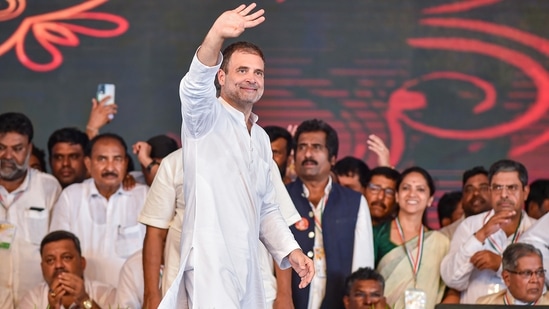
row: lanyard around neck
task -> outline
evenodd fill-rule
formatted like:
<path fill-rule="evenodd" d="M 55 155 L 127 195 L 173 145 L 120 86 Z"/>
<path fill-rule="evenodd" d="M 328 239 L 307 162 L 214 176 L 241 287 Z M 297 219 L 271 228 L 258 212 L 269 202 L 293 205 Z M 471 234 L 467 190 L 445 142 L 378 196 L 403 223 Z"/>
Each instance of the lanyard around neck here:
<path fill-rule="evenodd" d="M 498 244 L 492 236 L 491 234 L 488 238 L 488 241 L 492 247 L 493 248 L 494 248 L 499 255 L 503 255 L 504 248 L 498 245 Z M 520 218 L 514 233 L 513 232 L 513 237 L 511 241 L 511 244 L 518 242 L 521 232 L 520 234 L 519 228 L 520 228 L 523 217 L 522 211 L 520 217 Z M 484 223 L 486 223 L 488 218 L 489 212 L 484 219 Z"/>
<path fill-rule="evenodd" d="M 424 239 L 424 228 L 421 224 L 418 239 L 418 247 L 416 256 L 415 260 L 414 260 L 411 252 L 406 245 L 405 239 L 402 227 L 398 218 L 398 216 L 395 221 L 399 235 L 402 241 L 402 245 L 406 253 L 409 262 L 412 269 L 414 280 L 414 288 L 417 284 L 417 274 L 418 274 L 422 258 Z"/>

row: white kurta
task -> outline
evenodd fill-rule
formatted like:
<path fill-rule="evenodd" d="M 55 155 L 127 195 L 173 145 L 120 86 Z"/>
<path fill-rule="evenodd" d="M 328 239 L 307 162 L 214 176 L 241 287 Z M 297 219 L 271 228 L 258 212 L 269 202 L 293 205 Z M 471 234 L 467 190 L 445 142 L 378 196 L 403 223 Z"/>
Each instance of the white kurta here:
<path fill-rule="evenodd" d="M 491 242 L 487 239 L 482 244 L 474 235 L 494 214 L 493 210 L 468 217 L 460 224 L 454 234 L 450 244 L 450 251 L 441 263 L 441 276 L 447 286 L 461 291 L 460 303 L 465 304 L 475 304 L 479 297 L 498 292 L 506 288 L 501 275 L 501 268 L 496 272 L 489 270 L 478 270 L 470 261 L 471 257 L 477 252 L 487 250 L 501 255 L 503 250 L 512 243 L 514 235 L 507 236 L 503 230 L 499 230 L 490 236 Z M 523 211 L 523 217 L 517 232 L 518 237 L 514 239 L 522 242 L 522 235 L 536 220 L 527 216 L 526 212 Z"/>
<path fill-rule="evenodd" d="M 129 256 L 142 248 L 146 227 L 137 221 L 138 216 L 142 209 L 147 191 L 147 187 L 139 184 L 129 191 L 123 190 L 121 186 L 118 191 L 107 199 L 98 192 L 93 179 L 90 178 L 81 183 L 71 185 L 63 190 L 53 211 L 50 231 L 65 230 L 72 232 L 80 239 L 82 254 L 87 260 L 87 266 L 85 272 L 87 278 L 109 284 L 116 287 L 118 283 L 118 278 L 122 265 Z"/>
<path fill-rule="evenodd" d="M 278 206 L 274 201 L 275 193 L 269 173 L 272 154 L 268 137 L 264 130 L 255 123 L 257 116 L 253 115 L 254 124 L 248 133 L 244 115 L 222 100 L 217 100 L 213 81 L 221 63 L 214 67 L 207 67 L 200 63 L 195 54 L 189 71 L 182 81 L 180 87 L 183 121 L 182 134 L 184 158 L 184 188 L 186 207 L 182 233 L 182 266 L 176 280 L 162 301 L 160 308 L 183 308 L 187 303 L 187 292 L 191 298 L 195 308 L 265 308 L 265 300 L 258 255 L 259 238 L 264 243 L 275 260 L 283 269 L 290 266 L 286 257 L 292 250 L 300 248 L 281 215 Z M 189 272 L 183 277 L 183 271 Z"/>
<path fill-rule="evenodd" d="M 39 251 L 41 240 L 47 234 L 51 211 L 62 188 L 54 177 L 33 169 L 29 169 L 24 181 L 18 188 L 10 193 L 0 186 L 1 203 L 0 210 L 0 222 L 8 222 L 16 226 L 14 241 L 9 249 L 2 247 L 0 251 L 0 308 L 13 308 L 25 293 L 43 280 L 40 265 L 41 258 Z M 4 242 L 3 238 L 0 242 Z"/>

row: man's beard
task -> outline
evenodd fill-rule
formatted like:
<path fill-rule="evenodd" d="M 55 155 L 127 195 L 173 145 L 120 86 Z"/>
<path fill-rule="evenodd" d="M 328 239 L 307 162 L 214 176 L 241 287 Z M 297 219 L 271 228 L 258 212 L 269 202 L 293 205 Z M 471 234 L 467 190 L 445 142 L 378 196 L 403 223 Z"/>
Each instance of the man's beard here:
<path fill-rule="evenodd" d="M 0 159 L 0 178 L 7 181 L 13 181 L 19 179 L 24 176 L 28 169 L 30 158 L 30 151 L 22 165 L 17 164 L 17 162 L 13 159 Z M 5 168 L 1 168 L 1 165 L 5 164 L 9 164 L 14 165 L 14 168 L 10 170 L 6 170 Z"/>

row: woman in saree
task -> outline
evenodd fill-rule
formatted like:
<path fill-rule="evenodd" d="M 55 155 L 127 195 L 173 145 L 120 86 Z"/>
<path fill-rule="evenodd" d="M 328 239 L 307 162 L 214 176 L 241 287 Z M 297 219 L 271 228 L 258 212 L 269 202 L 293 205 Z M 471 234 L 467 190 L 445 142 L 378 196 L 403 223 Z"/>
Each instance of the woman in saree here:
<path fill-rule="evenodd" d="M 386 280 L 385 293 L 388 305 L 395 309 L 405 309 L 405 300 L 412 302 L 416 305 L 423 302 L 422 308 L 433 309 L 442 299 L 445 287 L 440 275 L 440 265 L 449 248 L 449 241 L 447 237 L 436 231 L 429 230 L 423 222 L 424 212 L 432 203 L 435 190 L 434 181 L 428 172 L 420 167 L 412 167 L 403 171 L 397 183 L 396 200 L 399 206 L 398 214 L 396 218 L 374 228 L 374 238 L 375 258 L 377 270 Z"/>

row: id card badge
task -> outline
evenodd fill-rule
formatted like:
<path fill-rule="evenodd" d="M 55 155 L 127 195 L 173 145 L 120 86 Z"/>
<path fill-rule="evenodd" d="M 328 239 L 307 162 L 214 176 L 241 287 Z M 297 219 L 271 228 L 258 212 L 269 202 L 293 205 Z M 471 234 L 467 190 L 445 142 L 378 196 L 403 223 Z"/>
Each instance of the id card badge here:
<path fill-rule="evenodd" d="M 405 290 L 405 309 L 425 309 L 426 307 L 427 297 L 426 293 L 422 290 L 413 288 L 410 288 Z"/>
<path fill-rule="evenodd" d="M 16 229 L 15 225 L 5 221 L 0 221 L 0 250 L 9 250 L 11 247 L 14 241 Z"/>

